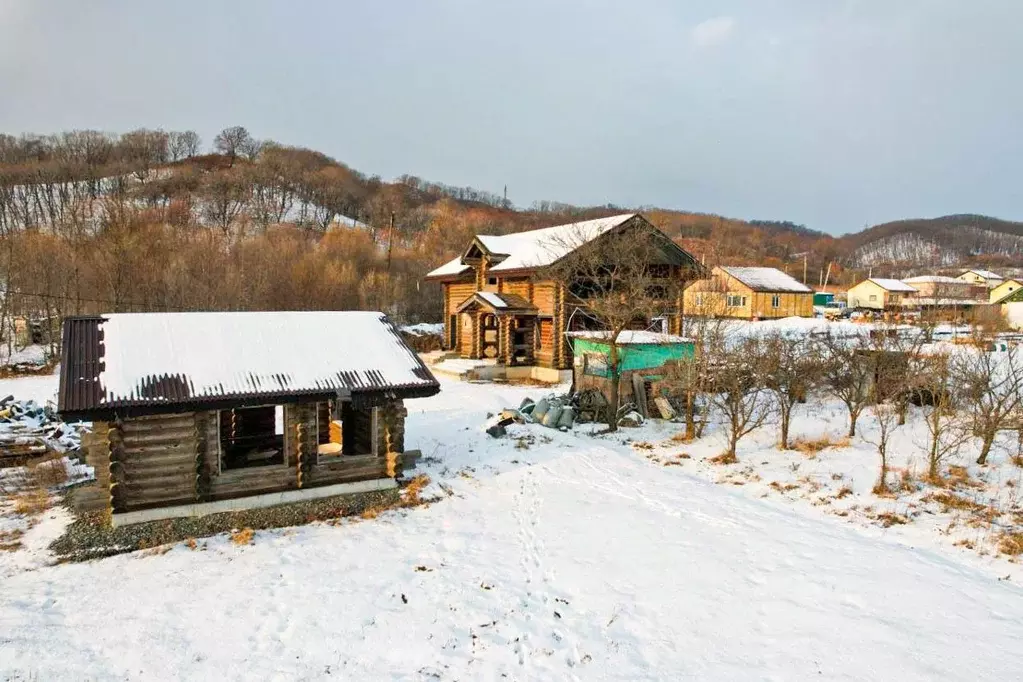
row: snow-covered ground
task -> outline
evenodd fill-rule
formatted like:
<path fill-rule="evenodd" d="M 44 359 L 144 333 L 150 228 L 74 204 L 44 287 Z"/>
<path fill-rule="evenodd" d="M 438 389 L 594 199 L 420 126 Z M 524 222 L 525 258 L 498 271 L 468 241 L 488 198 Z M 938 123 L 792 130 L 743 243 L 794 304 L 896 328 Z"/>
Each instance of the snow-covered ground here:
<path fill-rule="evenodd" d="M 783 494 L 713 481 L 772 458 L 791 466 L 793 456 L 769 448 L 771 433 L 758 433 L 739 446 L 740 465 L 713 467 L 700 458 L 721 450 L 719 433 L 691 445 L 669 441 L 679 427 L 658 423 L 606 437 L 588 436 L 588 425 L 566 434 L 536 426 L 512 427 L 510 438 L 490 439 L 482 430 L 488 414 L 538 395 L 536 388 L 443 381 L 442 394 L 409 403 L 408 446 L 421 448 L 439 501 L 428 507 L 384 514 L 374 520 L 257 532 L 251 545 L 236 546 L 226 536 L 87 563 L 39 567 L 37 562 L 3 578 L 0 590 L 0 674 L 12 679 L 142 679 L 563 680 L 787 679 L 1016 680 L 1023 665 L 1023 597 L 1015 564 L 965 551 L 897 525 L 887 529 L 865 517 L 859 524 Z M 853 497 L 865 497 L 876 460 L 857 443 L 838 460 L 863 466 L 850 473 Z M 794 428 L 843 430 L 845 421 L 826 404 Z M 826 450 L 812 462 L 831 461 Z"/>

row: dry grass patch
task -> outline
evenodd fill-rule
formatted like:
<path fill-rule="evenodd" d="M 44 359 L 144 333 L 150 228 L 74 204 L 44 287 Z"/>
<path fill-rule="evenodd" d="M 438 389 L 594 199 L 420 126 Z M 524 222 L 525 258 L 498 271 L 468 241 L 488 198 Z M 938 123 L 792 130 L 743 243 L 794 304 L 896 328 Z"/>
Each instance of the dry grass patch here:
<path fill-rule="evenodd" d="M 36 488 L 28 491 L 16 494 L 13 498 L 13 509 L 16 514 L 28 516 L 35 516 L 41 514 L 49 505 L 49 496 L 46 490 L 42 488 Z"/>
<path fill-rule="evenodd" d="M 678 443 L 688 443 L 693 442 L 694 438 L 687 435 L 685 431 L 680 431 L 671 436 L 671 441 Z"/>
<path fill-rule="evenodd" d="M 948 473 L 946 478 L 942 482 L 944 487 L 955 488 L 983 488 L 985 484 L 972 478 L 967 467 L 954 465 L 948 467 Z"/>
<path fill-rule="evenodd" d="M 781 493 L 783 493 L 798 489 L 799 485 L 792 483 L 781 484 L 780 482 L 776 481 L 772 481 L 768 486 L 772 488 Z"/>
<path fill-rule="evenodd" d="M 232 543 L 241 546 L 248 545 L 252 543 L 254 536 L 254 530 L 251 528 L 244 528 L 244 529 L 233 531 L 230 537 Z"/>
<path fill-rule="evenodd" d="M 998 548 L 1001 553 L 1012 556 L 1018 556 L 1023 553 L 1023 532 L 1012 532 L 1002 534 L 999 540 Z"/>
<path fill-rule="evenodd" d="M 66 483 L 69 479 L 63 455 L 59 455 L 50 458 L 30 463 L 27 468 L 29 475 L 37 486 L 44 488 L 52 488 Z"/>
<path fill-rule="evenodd" d="M 836 438 L 826 434 L 818 438 L 800 438 L 792 441 L 790 449 L 798 451 L 810 458 L 815 458 L 819 453 L 828 448 L 847 447 L 850 443 L 850 439 L 847 437 Z"/>
<path fill-rule="evenodd" d="M 942 511 L 947 512 L 954 510 L 958 510 L 973 513 L 984 511 L 988 507 L 977 502 L 950 492 L 943 491 L 926 496 L 923 501 L 928 502 L 933 501 L 943 506 Z"/>
<path fill-rule="evenodd" d="M 24 547 L 20 539 L 24 536 L 24 530 L 18 529 L 7 531 L 0 531 L 0 551 L 14 552 Z"/>
<path fill-rule="evenodd" d="M 910 521 L 909 517 L 892 512 L 883 512 L 876 515 L 874 518 L 879 521 L 884 528 L 888 528 L 894 525 L 907 525 Z"/>
<path fill-rule="evenodd" d="M 837 499 L 842 499 L 854 493 L 851 487 L 847 485 L 845 485 L 836 492 L 835 497 Z"/>
<path fill-rule="evenodd" d="M 727 465 L 739 463 L 737 458 L 733 453 L 724 452 L 724 453 L 708 459 L 711 464 Z"/>
<path fill-rule="evenodd" d="M 404 486 L 403 495 L 390 503 L 370 506 L 361 512 L 360 517 L 365 520 L 371 520 L 376 518 L 382 513 L 390 510 L 415 507 L 429 504 L 433 501 L 422 498 L 422 491 L 430 484 L 430 479 L 427 475 L 421 474 L 412 478 Z"/>
<path fill-rule="evenodd" d="M 650 450 L 654 449 L 654 445 L 652 443 L 644 441 L 636 442 L 632 444 L 632 448 L 643 450 Z"/>

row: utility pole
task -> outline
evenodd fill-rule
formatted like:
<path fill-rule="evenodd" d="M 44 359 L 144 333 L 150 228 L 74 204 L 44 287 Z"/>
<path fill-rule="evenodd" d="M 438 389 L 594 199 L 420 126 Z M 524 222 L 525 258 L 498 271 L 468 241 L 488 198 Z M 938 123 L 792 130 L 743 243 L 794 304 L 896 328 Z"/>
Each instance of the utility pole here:
<path fill-rule="evenodd" d="M 803 283 L 805 287 L 807 280 L 807 252 L 804 252 L 803 257 L 804 262 L 803 273 Z"/>
<path fill-rule="evenodd" d="M 387 259 L 387 271 L 389 274 L 391 267 L 391 263 L 394 235 L 394 213 L 393 210 L 390 214 L 390 218 L 388 242 Z"/>

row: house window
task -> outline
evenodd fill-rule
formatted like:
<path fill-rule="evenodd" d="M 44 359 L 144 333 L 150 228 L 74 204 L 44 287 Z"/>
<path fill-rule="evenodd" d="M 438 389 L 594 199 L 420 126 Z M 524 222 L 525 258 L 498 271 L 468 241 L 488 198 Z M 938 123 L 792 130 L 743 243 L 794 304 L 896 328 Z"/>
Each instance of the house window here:
<path fill-rule="evenodd" d="M 342 410 L 336 409 L 338 405 L 335 401 L 317 402 L 317 462 L 322 463 L 336 460 L 343 455 L 343 429 Z"/>
<path fill-rule="evenodd" d="M 779 308 L 780 306 L 780 295 L 777 295 L 777 294 L 772 296 L 771 300 L 771 304 L 772 308 Z"/>
<path fill-rule="evenodd" d="M 704 303 L 703 294 L 696 294 L 694 300 L 695 305 L 699 307 L 699 306 L 703 306 Z"/>
<path fill-rule="evenodd" d="M 284 463 L 285 441 L 285 408 L 281 405 L 262 406 L 218 411 L 219 443 L 219 458 L 221 471 L 262 466 L 280 465 Z"/>
<path fill-rule="evenodd" d="M 492 286 L 496 286 L 498 281 L 496 277 L 488 277 L 487 283 Z"/>
<path fill-rule="evenodd" d="M 877 295 L 875 294 L 870 294 L 868 300 L 871 302 L 876 302 L 877 298 Z"/>
<path fill-rule="evenodd" d="M 728 294 L 726 299 L 726 303 L 727 307 L 745 307 L 746 303 L 746 297 L 740 295 Z"/>

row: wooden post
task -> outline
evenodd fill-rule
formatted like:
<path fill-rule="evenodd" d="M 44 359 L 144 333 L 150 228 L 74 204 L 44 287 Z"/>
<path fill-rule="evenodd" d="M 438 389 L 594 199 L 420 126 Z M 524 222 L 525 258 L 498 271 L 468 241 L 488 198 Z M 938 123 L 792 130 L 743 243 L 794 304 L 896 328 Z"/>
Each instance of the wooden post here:
<path fill-rule="evenodd" d="M 196 448 L 196 500 L 202 502 L 209 501 L 211 492 L 211 482 L 208 447 L 208 435 L 209 413 L 197 412 L 195 416 Z"/>
<path fill-rule="evenodd" d="M 124 506 L 125 502 L 123 493 L 124 475 L 122 460 L 124 456 L 122 424 L 119 420 L 111 424 L 108 434 L 109 456 L 110 506 L 111 511 L 115 513 L 125 511 Z"/>
<path fill-rule="evenodd" d="M 311 469 L 313 459 L 315 459 L 315 453 L 310 453 L 306 439 L 308 428 L 305 417 L 303 406 L 295 406 L 299 418 L 295 428 L 296 447 L 297 459 L 297 487 L 301 489 L 305 486 L 308 471 Z"/>

